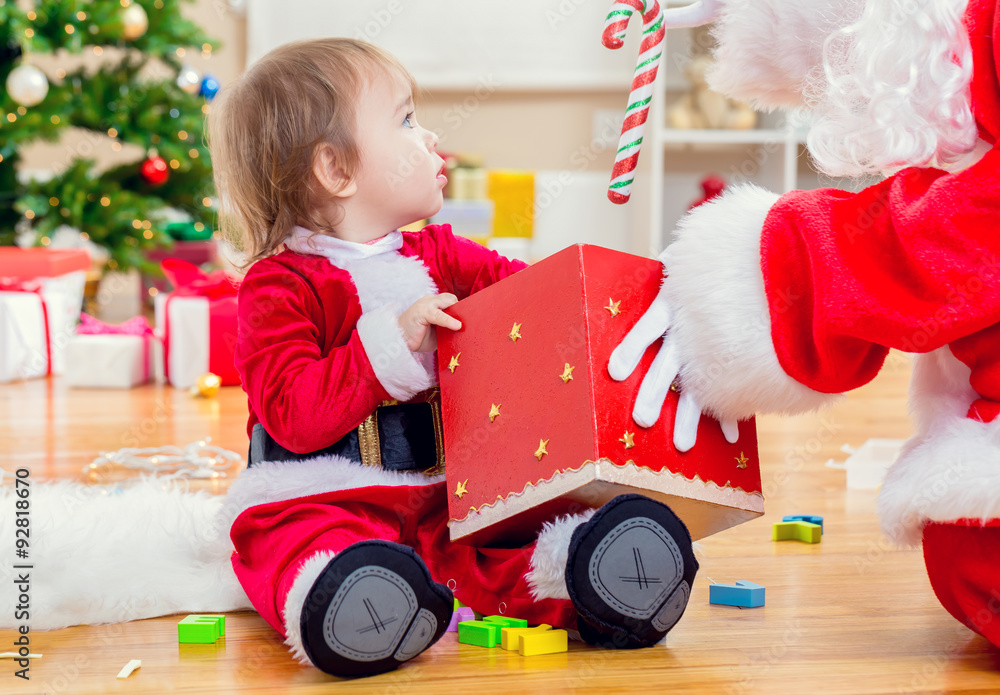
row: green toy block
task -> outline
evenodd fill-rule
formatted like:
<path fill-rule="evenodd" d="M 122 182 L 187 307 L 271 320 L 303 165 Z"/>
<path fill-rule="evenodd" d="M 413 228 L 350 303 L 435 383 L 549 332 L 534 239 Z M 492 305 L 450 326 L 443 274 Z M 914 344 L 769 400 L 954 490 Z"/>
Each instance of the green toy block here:
<path fill-rule="evenodd" d="M 773 523 L 773 541 L 796 540 L 808 543 L 817 543 L 821 542 L 822 529 L 821 525 L 800 521 L 791 521 L 787 522 Z"/>
<path fill-rule="evenodd" d="M 213 643 L 225 635 L 225 615 L 190 615 L 178 622 L 178 643 L 203 643 L 208 644 Z"/>
<path fill-rule="evenodd" d="M 468 644 L 476 646 L 491 648 L 500 644 L 501 632 L 501 626 L 497 624 L 477 620 L 458 623 L 458 639 L 459 643 Z"/>
<path fill-rule="evenodd" d="M 527 627 L 527 620 L 504 616 L 492 615 L 490 616 L 485 616 L 482 621 L 486 622 L 496 624 L 503 628 L 520 628 Z"/>

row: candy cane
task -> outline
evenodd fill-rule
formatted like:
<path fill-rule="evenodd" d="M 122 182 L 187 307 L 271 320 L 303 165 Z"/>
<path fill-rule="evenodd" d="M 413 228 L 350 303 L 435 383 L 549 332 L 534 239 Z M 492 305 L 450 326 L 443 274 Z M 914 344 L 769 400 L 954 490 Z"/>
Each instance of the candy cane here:
<path fill-rule="evenodd" d="M 657 0 L 617 0 L 608 14 L 601 41 L 606 48 L 620 49 L 631 16 L 636 10 L 641 13 L 643 21 L 643 33 L 638 60 L 634 75 L 608 193 L 608 197 L 614 204 L 622 204 L 628 201 L 640 150 L 665 36 L 663 14 Z"/>

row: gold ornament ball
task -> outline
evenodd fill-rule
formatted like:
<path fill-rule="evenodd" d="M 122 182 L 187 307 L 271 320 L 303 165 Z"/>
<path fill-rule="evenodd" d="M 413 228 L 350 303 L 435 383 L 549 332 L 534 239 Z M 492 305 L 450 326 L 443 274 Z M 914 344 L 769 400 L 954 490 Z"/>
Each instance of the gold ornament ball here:
<path fill-rule="evenodd" d="M 149 22 L 147 14 L 143 7 L 133 1 L 124 9 L 122 17 L 123 29 L 124 38 L 129 41 L 133 41 L 143 36 L 147 31 Z"/>
<path fill-rule="evenodd" d="M 193 394 L 204 398 L 214 398 L 218 393 L 221 385 L 221 381 L 220 377 L 212 373 L 207 373 L 198 378 L 195 386 L 192 390 Z"/>
<path fill-rule="evenodd" d="M 49 85 L 46 75 L 39 69 L 32 65 L 20 65 L 12 70 L 8 75 L 6 82 L 6 88 L 8 93 L 15 102 L 25 107 L 32 107 L 42 102 L 48 93 Z"/>

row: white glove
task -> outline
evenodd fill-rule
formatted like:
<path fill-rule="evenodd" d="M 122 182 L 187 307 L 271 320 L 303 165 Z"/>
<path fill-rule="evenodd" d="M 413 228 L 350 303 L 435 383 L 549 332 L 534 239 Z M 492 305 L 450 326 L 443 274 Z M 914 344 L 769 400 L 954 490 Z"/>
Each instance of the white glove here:
<path fill-rule="evenodd" d="M 637 424 L 645 428 L 651 427 L 657 420 L 668 392 L 680 370 L 676 347 L 668 330 L 672 320 L 672 313 L 664 289 L 662 288 L 653 303 L 613 352 L 608 363 L 608 374 L 618 382 L 629 377 L 638 365 L 647 348 L 662 335 L 663 341 L 658 353 L 642 381 L 633 411 L 633 418 Z M 690 450 L 696 443 L 698 425 L 701 417 L 701 408 L 691 393 L 682 388 L 675 418 L 673 440 L 676 450 L 683 452 Z M 734 419 L 720 422 L 726 440 L 734 444 L 738 439 L 738 423 Z"/>

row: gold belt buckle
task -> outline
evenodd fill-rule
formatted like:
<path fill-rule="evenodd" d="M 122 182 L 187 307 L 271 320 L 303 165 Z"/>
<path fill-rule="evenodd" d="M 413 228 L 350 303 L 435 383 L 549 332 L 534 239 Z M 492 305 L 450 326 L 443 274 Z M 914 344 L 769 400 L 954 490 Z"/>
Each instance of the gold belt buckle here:
<path fill-rule="evenodd" d="M 363 465 L 382 468 L 380 440 L 378 426 L 378 407 L 357 427 L 360 455 Z M 422 471 L 423 475 L 432 476 L 443 474 L 445 469 L 443 429 L 443 423 L 439 396 L 440 392 L 438 388 L 434 388 L 417 395 L 414 401 L 420 399 L 428 403 L 431 407 L 436 449 L 436 464 Z M 379 407 L 399 404 L 396 400 L 382 402 Z"/>

